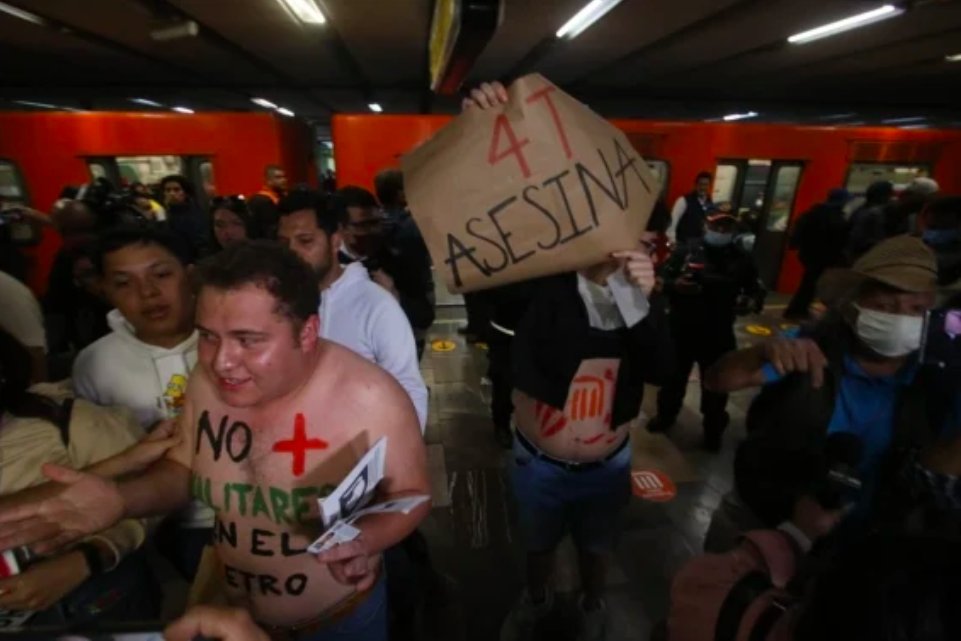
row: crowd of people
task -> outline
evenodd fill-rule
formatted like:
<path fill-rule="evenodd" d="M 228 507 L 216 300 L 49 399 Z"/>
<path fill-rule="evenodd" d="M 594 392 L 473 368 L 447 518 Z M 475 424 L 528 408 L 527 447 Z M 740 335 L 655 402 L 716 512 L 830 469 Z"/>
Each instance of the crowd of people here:
<path fill-rule="evenodd" d="M 0 578 L 0 611 L 33 613 L 24 626 L 158 620 L 162 596 L 145 551 L 152 544 L 191 586 L 191 611 L 170 628 L 169 638 L 360 640 L 415 638 L 403 594 L 413 589 L 411 562 L 430 564 L 418 526 L 430 506 L 371 513 L 352 523 L 328 523 L 330 533 L 356 532 L 316 556 L 306 550 L 324 532 L 318 505 L 379 440 L 387 439 L 377 499 L 390 502 L 430 493 L 424 433 L 430 397 L 419 367 L 435 308 L 431 258 L 405 200 L 402 174 L 389 168 L 377 176 L 374 190 L 289 188 L 283 168 L 269 166 L 263 187 L 253 195 L 216 197 L 203 210 L 189 181 L 179 175 L 162 179 L 158 192 L 133 184 L 133 207 L 117 207 L 103 181 L 64 196 L 46 219 L 64 239 L 42 302 L 12 275 L 0 272 L 0 545 L 6 570 Z M 657 413 L 645 428 L 666 433 L 678 419 L 694 364 L 700 368 L 704 448 L 715 453 L 725 445 L 728 393 L 757 388 L 746 418 L 747 437 L 735 445 L 734 485 L 713 516 L 704 549 L 673 578 L 668 616 L 652 634 L 674 641 L 725 639 L 961 639 L 959 539 L 961 452 L 961 365 L 921 354 L 926 316 L 936 308 L 958 306 L 951 288 L 961 275 L 961 199 L 943 197 L 927 178 L 896 197 L 891 184 L 872 184 L 860 208 L 840 189 L 797 221 L 792 238 L 807 272 L 787 314 L 805 322 L 772 338 L 738 350 L 736 317 L 762 312 L 766 295 L 752 255 L 751 225 L 710 196 L 712 176 L 704 171 L 670 212 L 662 203 L 635 246 L 583 269 L 479 292 L 471 300 L 473 329 L 488 341 L 493 437 L 508 450 L 510 484 L 526 549 L 526 586 L 501 626 L 504 641 L 530 639 L 553 607 L 554 552 L 568 534 L 577 550 L 581 588 L 578 639 L 607 639 L 606 570 L 631 491 L 631 437 L 647 384 L 657 386 Z M 494 82 L 472 90 L 464 109 L 493 109 L 506 102 L 505 88 Z M 670 252 L 662 262 L 651 257 L 666 235 Z"/>

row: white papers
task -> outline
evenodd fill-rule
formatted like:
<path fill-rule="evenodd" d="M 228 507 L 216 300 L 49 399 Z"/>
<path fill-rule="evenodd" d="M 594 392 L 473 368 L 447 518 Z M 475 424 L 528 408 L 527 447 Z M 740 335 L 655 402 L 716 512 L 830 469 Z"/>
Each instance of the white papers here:
<path fill-rule="evenodd" d="M 388 513 L 399 513 L 408 514 L 431 497 L 424 495 L 418 495 L 391 500 L 367 507 L 373 497 L 377 485 L 383 478 L 386 455 L 387 437 L 381 437 L 330 495 L 322 499 L 318 499 L 321 520 L 326 532 L 307 548 L 309 553 L 316 554 L 326 551 L 339 544 L 355 540 L 362 532 L 352 525 L 356 520 L 371 514 Z"/>
<path fill-rule="evenodd" d="M 649 313 L 649 302 L 639 287 L 635 286 L 628 281 L 623 271 L 619 269 L 607 278 L 607 284 L 620 314 L 628 328 L 632 327 L 643 320 Z"/>

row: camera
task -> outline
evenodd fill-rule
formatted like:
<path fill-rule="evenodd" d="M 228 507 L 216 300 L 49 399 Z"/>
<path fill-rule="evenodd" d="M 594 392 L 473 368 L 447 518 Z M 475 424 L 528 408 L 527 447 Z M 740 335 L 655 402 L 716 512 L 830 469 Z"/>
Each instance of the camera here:
<path fill-rule="evenodd" d="M 116 188 L 107 178 L 98 178 L 80 188 L 76 198 L 89 207 L 99 218 L 101 227 L 111 227 L 116 225 L 142 222 L 146 220 L 140 211 L 135 207 L 135 194 L 129 190 Z"/>

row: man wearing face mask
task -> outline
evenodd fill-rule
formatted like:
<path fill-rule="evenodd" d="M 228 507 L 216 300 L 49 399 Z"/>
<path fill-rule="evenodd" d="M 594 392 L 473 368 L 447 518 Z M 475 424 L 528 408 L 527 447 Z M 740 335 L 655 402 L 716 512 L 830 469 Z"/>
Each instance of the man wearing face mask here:
<path fill-rule="evenodd" d="M 956 425 L 957 387 L 946 383 L 943 372 L 918 364 L 925 312 L 934 306 L 937 272 L 934 253 L 919 239 L 900 235 L 879 243 L 860 258 L 850 270 L 840 270 L 825 276 L 837 281 L 834 286 L 846 292 L 818 325 L 806 330 L 797 338 L 778 338 L 726 355 L 708 373 L 705 386 L 721 393 L 757 386 L 765 386 L 748 411 L 747 426 L 749 433 L 818 434 L 849 433 L 860 438 L 864 447 L 859 468 L 865 483 L 865 496 L 870 497 L 894 456 Z M 800 425 L 807 430 L 791 429 Z"/>
<path fill-rule="evenodd" d="M 367 268 L 371 279 L 397 298 L 414 331 L 419 359 L 425 346 L 427 330 L 434 321 L 434 287 L 428 250 L 416 229 L 410 230 L 414 223 L 409 216 L 403 221 L 387 218 L 371 192 L 359 187 L 347 186 L 337 191 L 331 198 L 331 208 L 344 220 L 344 241 L 338 252 L 338 260 L 344 266 L 361 260 Z"/>
<path fill-rule="evenodd" d="M 670 315 L 677 362 L 675 374 L 658 394 L 658 414 L 648 425 L 649 431 L 665 431 L 673 425 L 681 408 L 687 388 L 688 379 L 695 361 L 703 372 L 726 353 L 737 347 L 733 327 L 736 316 L 760 310 L 766 293 L 759 280 L 753 258 L 733 243 L 737 220 L 731 214 L 715 209 L 707 215 L 705 235 L 679 247 L 661 269 L 659 274 L 663 290 L 669 297 L 671 309 Z M 719 452 L 722 442 L 722 434 L 730 419 L 726 411 L 727 395 L 702 388 L 700 408 L 703 418 L 705 449 Z"/>

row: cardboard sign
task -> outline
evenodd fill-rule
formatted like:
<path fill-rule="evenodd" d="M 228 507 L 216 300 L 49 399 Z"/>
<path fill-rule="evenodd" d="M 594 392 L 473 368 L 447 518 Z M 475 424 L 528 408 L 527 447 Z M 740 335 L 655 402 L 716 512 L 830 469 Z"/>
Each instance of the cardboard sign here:
<path fill-rule="evenodd" d="M 580 269 L 605 260 L 612 252 L 636 248 L 656 198 L 657 180 L 622 132 L 538 74 L 519 78 L 509 89 L 509 103 L 493 109 L 470 108 L 402 160 L 408 204 L 429 248 L 435 265 L 451 291 L 468 292 L 547 275 Z"/>

